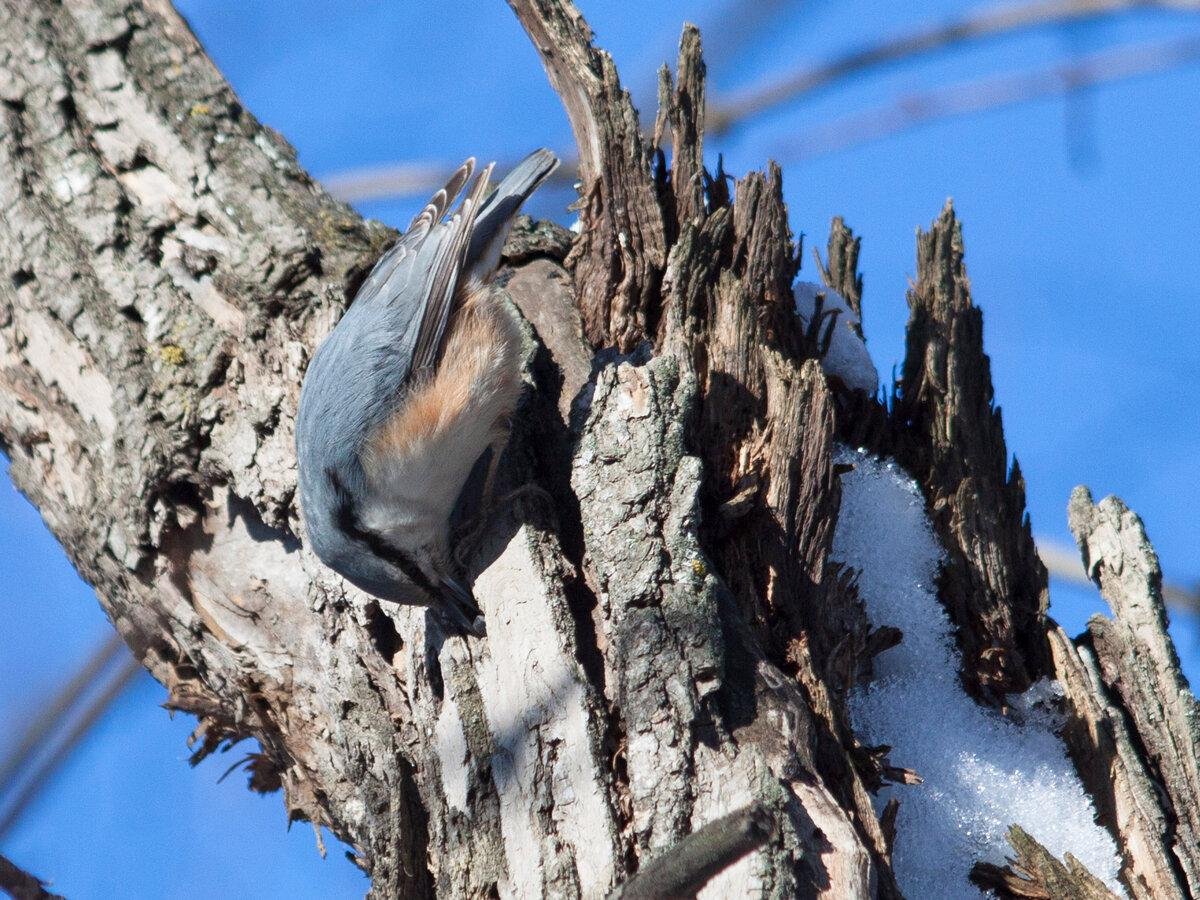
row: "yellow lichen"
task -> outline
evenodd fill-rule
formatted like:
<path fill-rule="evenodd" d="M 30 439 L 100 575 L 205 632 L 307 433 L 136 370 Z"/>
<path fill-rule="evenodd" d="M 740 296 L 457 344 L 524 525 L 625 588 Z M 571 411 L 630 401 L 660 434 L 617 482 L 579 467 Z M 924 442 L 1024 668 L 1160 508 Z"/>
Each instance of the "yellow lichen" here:
<path fill-rule="evenodd" d="M 211 108 L 207 103 L 197 102 L 191 108 L 189 114 L 193 117 L 205 116 L 211 114 Z"/>
<path fill-rule="evenodd" d="M 172 366 L 180 366 L 184 364 L 187 358 L 186 353 L 183 348 L 175 344 L 167 344 L 160 347 L 159 354 L 163 362 Z"/>
<path fill-rule="evenodd" d="M 695 576 L 702 578 L 706 575 L 706 567 L 703 561 L 699 559 L 692 559 L 691 564 L 692 570 Z"/>

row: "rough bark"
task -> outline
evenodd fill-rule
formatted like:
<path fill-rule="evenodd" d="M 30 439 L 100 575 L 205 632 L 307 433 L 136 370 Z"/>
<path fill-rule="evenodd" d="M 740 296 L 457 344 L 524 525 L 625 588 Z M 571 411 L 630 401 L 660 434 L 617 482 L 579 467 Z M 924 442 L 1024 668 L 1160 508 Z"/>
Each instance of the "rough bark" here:
<path fill-rule="evenodd" d="M 657 291 L 665 259 L 662 213 L 655 199 L 648 171 L 649 158 L 637 113 L 621 84 L 611 55 L 593 46 L 590 28 L 574 5 L 556 0 L 508 0 L 542 58 L 549 80 L 565 106 L 579 152 L 581 233 L 566 263 L 572 271 L 586 336 L 594 344 L 614 343 L 622 352 L 630 352 L 648 332 L 647 312 Z"/>
<path fill-rule="evenodd" d="M 359 848 L 383 891 L 420 893 L 427 871 L 402 861 L 424 853 L 419 801 L 393 716 L 404 695 L 372 638 L 370 607 L 348 602 L 346 589 L 300 548 L 291 421 L 307 355 L 346 303 L 346 285 L 371 264 L 390 234 L 327 197 L 297 166 L 291 148 L 247 114 L 173 9 L 164 3 L 8 3 L 0 16 L 0 192 L 6 212 L 0 227 L 3 309 L 0 330 L 0 426 L 15 482 L 34 502 L 137 656 L 169 690 L 169 706 L 197 714 L 196 754 L 253 734 L 263 746 L 248 762 L 256 789 L 284 788 L 291 813 L 331 827 Z"/>
<path fill-rule="evenodd" d="M 529 321 L 531 396 L 510 456 L 509 482 L 524 482 L 532 471 L 556 503 L 551 515 L 531 501 L 491 528 L 471 566 L 491 630 L 485 644 L 441 639 L 420 610 L 387 610 L 348 588 L 308 554 L 294 497 L 293 418 L 304 363 L 391 235 L 329 199 L 296 165 L 290 148 L 243 109 L 173 10 L 163 3 L 45 3 L 3 16 L 3 258 L 3 381 L 0 422 L 16 483 L 35 501 L 133 650 L 169 690 L 168 705 L 197 715 L 196 758 L 247 736 L 262 746 L 245 761 L 256 790 L 283 789 L 291 816 L 327 826 L 354 847 L 380 896 L 555 893 L 601 895 L 698 826 L 755 799 L 784 821 L 770 847 L 718 876 L 717 892 L 752 883 L 787 892 L 803 879 L 855 894 L 877 876 L 855 826 L 818 775 L 804 696 L 766 658 L 699 544 L 701 463 L 685 450 L 683 423 L 695 418 L 696 377 L 673 358 L 595 361 L 575 330 L 579 307 L 585 335 L 607 319 L 589 314 L 576 243 L 573 278 L 561 269 L 562 234 L 532 227 L 517 236 L 507 289 Z M 642 176 L 651 214 L 659 208 L 637 157 L 627 165 Z M 624 191 L 606 155 L 595 170 Z M 786 234 L 775 175 L 773 222 Z M 639 266 L 654 255 L 639 243 L 627 252 Z M 637 318 L 636 302 L 611 315 Z"/>
<path fill-rule="evenodd" d="M 949 558 L 940 578 L 940 596 L 957 628 L 963 656 L 963 683 L 981 700 L 1000 706 L 1006 693 L 1023 690 L 1039 676 L 1050 672 L 1046 643 L 1047 575 L 1035 548 L 1025 506 L 1023 478 L 1015 459 L 1010 470 L 1000 411 L 994 404 L 989 361 L 983 350 L 982 313 L 971 301 L 960 225 L 949 202 L 929 231 L 917 233 L 917 278 L 908 295 L 910 314 L 902 382 L 894 404 L 892 447 L 925 490 L 932 518 Z"/>
<path fill-rule="evenodd" d="M 823 283 L 843 296 L 859 321 L 854 326 L 855 332 L 863 338 L 862 313 L 863 280 L 858 271 L 858 258 L 861 248 L 861 238 L 854 235 L 839 215 L 832 219 L 827 248 L 827 259 L 822 261 L 818 252 L 814 247 L 814 257 Z"/>
<path fill-rule="evenodd" d="M 654 138 L 647 139 L 613 65 L 567 0 L 511 0 L 566 107 L 581 151 L 581 235 L 524 219 L 509 242 L 500 286 L 525 328 L 527 390 L 500 473 L 504 504 L 458 547 L 489 624 L 486 639 L 445 637 L 422 609 L 383 605 L 345 585 L 307 551 L 295 491 L 292 425 L 303 367 L 393 233 L 333 201 L 297 167 L 291 148 L 242 108 L 170 5 L 99 0 L 0 0 L 0 203 L 0 431 L 17 485 L 34 500 L 136 655 L 169 690 L 168 706 L 196 714 L 195 759 L 247 737 L 261 746 L 244 761 L 254 790 L 283 790 L 289 814 L 328 828 L 353 846 L 377 896 L 599 896 L 669 883 L 706 896 L 897 896 L 889 861 L 897 807 L 875 814 L 869 791 L 905 774 L 887 764 L 886 749 L 859 746 L 847 722 L 844 696 L 899 634 L 869 629 L 850 574 L 827 562 L 839 500 L 833 441 L 857 432 L 906 460 L 921 481 L 954 560 L 943 593 L 962 633 L 965 682 L 989 701 L 1055 670 L 1068 684 L 1080 749 L 1090 736 L 1124 773 L 1106 809 L 1129 846 L 1159 847 L 1149 866 L 1131 858 L 1129 871 L 1157 888 L 1186 870 L 1181 849 L 1154 843 L 1155 824 L 1174 829 L 1178 810 L 1156 806 L 1148 786 L 1166 770 L 1191 791 L 1183 748 L 1166 746 L 1190 714 L 1179 704 L 1158 731 L 1110 705 L 1123 662 L 1103 649 L 1093 666 L 1045 620 L 1045 574 L 1032 551 L 1019 472 L 1005 473 L 1006 452 L 962 262 L 961 234 L 949 210 L 921 240 L 904 381 L 896 412 L 828 384 L 791 303 L 798 262 L 776 165 L 735 182 L 703 168 L 704 70 L 698 31 L 685 29 L 675 78 L 664 72 Z M 837 227 L 821 275 L 861 310 L 856 237 Z M 1138 671 L 1169 687 L 1161 646 L 1153 643 Z M 478 511 L 469 486 L 461 516 Z M 725 817 L 751 807 L 754 821 Z"/>

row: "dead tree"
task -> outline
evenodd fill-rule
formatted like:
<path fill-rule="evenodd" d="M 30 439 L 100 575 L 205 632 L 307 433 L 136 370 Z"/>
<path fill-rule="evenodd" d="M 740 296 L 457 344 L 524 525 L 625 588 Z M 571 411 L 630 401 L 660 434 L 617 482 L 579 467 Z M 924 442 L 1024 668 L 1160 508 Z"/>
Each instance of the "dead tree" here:
<path fill-rule="evenodd" d="M 799 266 L 775 164 L 735 181 L 703 166 L 704 72 L 698 32 L 685 28 L 675 79 L 663 72 L 657 124 L 647 137 L 613 66 L 568 0 L 511 0 L 568 111 L 580 151 L 582 233 L 527 221 L 509 242 L 504 286 L 526 329 L 528 388 L 502 472 L 509 486 L 540 486 L 496 516 L 468 566 L 490 627 L 487 639 L 444 638 L 421 609 L 391 609 L 351 589 L 307 552 L 294 488 L 293 419 L 305 364 L 393 233 L 333 200 L 298 167 L 291 147 L 243 108 L 167 0 L 4 0 L 0 31 L 0 428 L 15 482 L 35 503 L 137 657 L 169 690 L 169 706 L 196 715 L 195 758 L 250 737 L 261 747 L 245 760 L 252 790 L 281 791 L 290 815 L 328 828 L 354 847 L 377 896 L 605 896 L 642 870 L 686 893 L 698 887 L 677 869 L 704 866 L 712 896 L 740 896 L 753 884 L 771 896 L 897 896 L 890 860 L 896 809 L 877 817 L 870 794 L 888 771 L 881 754 L 858 745 L 846 721 L 845 694 L 896 635 L 871 631 L 849 576 L 827 561 L 840 497 L 832 452 L 840 438 L 898 457 L 921 482 L 950 559 L 940 587 L 963 648 L 963 681 L 982 704 L 1048 674 L 1065 683 L 1072 713 L 1066 735 L 1078 767 L 1124 852 L 1126 882 L 1133 897 L 1200 894 L 1196 710 L 1164 633 L 1157 565 L 1135 518 L 1120 506 L 1075 497 L 1071 521 L 1116 615 L 1073 643 L 1046 616 L 1046 579 L 1029 535 L 1020 471 L 1011 471 L 965 272 L 960 227 L 949 207 L 920 238 L 904 377 L 891 409 L 827 382 L 817 361 L 820 349 L 793 314 L 790 288 Z M 861 309 L 856 238 L 838 222 L 826 256 L 825 280 Z M 1042 867 L 1027 840 L 1013 838 L 1027 878 L 1086 880 L 1086 873 Z M 679 843 L 702 826 L 745 806 L 758 811 Z M 1021 874 L 994 868 L 978 875 L 1002 886 Z"/>

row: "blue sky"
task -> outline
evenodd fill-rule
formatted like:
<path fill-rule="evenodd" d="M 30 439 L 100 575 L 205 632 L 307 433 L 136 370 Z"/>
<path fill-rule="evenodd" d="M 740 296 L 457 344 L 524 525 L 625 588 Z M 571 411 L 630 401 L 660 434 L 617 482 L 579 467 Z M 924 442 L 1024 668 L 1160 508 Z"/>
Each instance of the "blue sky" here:
<path fill-rule="evenodd" d="M 1194 243 L 1200 228 L 1200 66 L 941 122 L 820 157 L 795 159 L 797 141 L 836 115 L 883 106 L 904 93 L 1067 59 L 1126 42 L 1200 33 L 1200 17 L 1146 12 L 1094 24 L 1050 29 L 897 66 L 828 90 L 707 144 L 710 163 L 722 151 L 727 170 L 739 174 L 773 156 L 783 163 L 792 227 L 823 247 L 830 217 L 839 213 L 863 237 L 866 333 L 881 373 L 902 359 L 906 282 L 914 273 L 914 236 L 952 195 L 965 227 L 968 265 L 976 300 L 984 308 L 986 341 L 1009 441 L 1026 474 L 1035 532 L 1068 542 L 1064 506 L 1075 483 L 1122 496 L 1144 518 L 1170 580 L 1199 583 L 1200 417 L 1194 400 L 1200 368 L 1200 258 Z M 182 0 L 180 7 L 249 109 L 289 139 L 314 175 L 403 160 L 511 159 L 538 145 L 569 149 L 570 130 L 531 47 L 504 3 L 360 2 Z M 0 847 L 71 897 L 350 897 L 365 892 L 366 882 L 331 842 L 329 859 L 319 859 L 310 827 L 301 823 L 287 831 L 280 798 L 250 795 L 240 774 L 217 780 L 239 751 L 191 770 L 186 764 L 190 718 L 166 716 L 161 688 L 143 676 Z M 979 4 L 951 2 L 775 2 L 777 20 L 765 32 L 744 33 L 745 17 L 725 18 L 726 0 L 629 4 L 616 0 L 581 0 L 581 7 L 646 109 L 658 63 L 673 56 L 681 22 L 696 21 L 714 52 L 709 92 L 720 95 L 802 62 L 813 62 Z M 10 626 L 0 638 L 0 717 L 20 722 L 103 637 L 108 626 L 89 588 L 80 582 L 30 506 L 9 487 L 0 487 L 0 605 Z M 1053 612 L 1072 634 L 1103 604 L 1092 590 L 1053 584 Z M 401 226 L 424 197 L 364 204 L 363 212 Z M 1200 675 L 1197 622 L 1174 623 L 1186 668 Z M 568 222 L 566 191 L 540 193 L 532 212 Z"/>

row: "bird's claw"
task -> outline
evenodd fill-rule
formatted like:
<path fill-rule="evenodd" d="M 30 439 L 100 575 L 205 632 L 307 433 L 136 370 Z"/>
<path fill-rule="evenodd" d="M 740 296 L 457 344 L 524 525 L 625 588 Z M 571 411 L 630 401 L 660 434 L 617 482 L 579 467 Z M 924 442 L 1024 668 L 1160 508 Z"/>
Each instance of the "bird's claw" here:
<path fill-rule="evenodd" d="M 458 634 L 466 634 L 481 638 L 486 636 L 486 624 L 483 614 L 471 592 L 451 578 L 441 578 L 441 595 L 443 602 L 437 608 L 448 631 Z"/>

